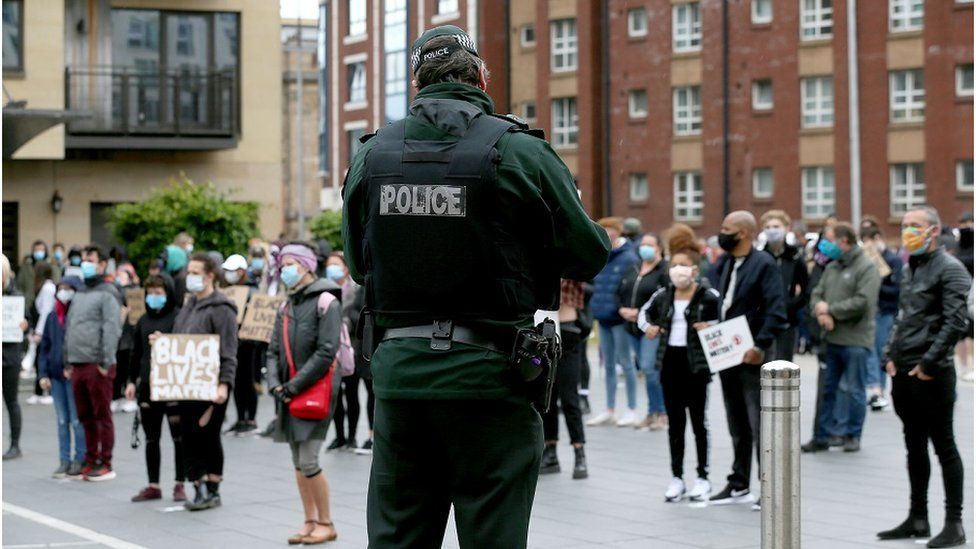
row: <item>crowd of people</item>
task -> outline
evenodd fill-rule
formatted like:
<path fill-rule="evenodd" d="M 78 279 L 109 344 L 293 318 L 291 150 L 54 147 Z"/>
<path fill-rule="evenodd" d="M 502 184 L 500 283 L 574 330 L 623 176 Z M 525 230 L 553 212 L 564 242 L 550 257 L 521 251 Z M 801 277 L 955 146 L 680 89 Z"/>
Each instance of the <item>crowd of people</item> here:
<path fill-rule="evenodd" d="M 878 534 L 884 539 L 928 535 L 926 492 L 929 473 L 927 442 L 931 438 L 944 471 L 948 512 L 944 542 L 961 536 L 962 468 L 951 425 L 955 378 L 972 381 L 973 216 L 966 213 L 954 229 L 944 226 L 934 209 L 920 208 L 906 213 L 900 236 L 886 235 L 881 223 L 867 216 L 856 227 L 831 215 L 817 232 L 808 232 L 781 210 L 766 211 L 758 220 L 750 212 L 732 212 L 718 235 L 705 239 L 680 222 L 659 233 L 644 231 L 637 219 L 601 218 L 613 246 L 605 269 L 591 282 L 562 280 L 559 322 L 563 349 L 549 411 L 543 415 L 544 445 L 540 474 L 558 473 L 559 410 L 563 414 L 574 454 L 573 479 L 588 478 L 584 428 L 608 426 L 668 432 L 671 478 L 663 499 L 760 505 L 750 491 L 754 451 L 759 460 L 760 387 L 758 366 L 772 360 L 792 360 L 795 353 L 815 353 L 820 364 L 817 405 L 811 440 L 802 446 L 803 452 L 859 451 L 867 411 L 891 407 L 885 393 L 889 376 L 895 411 L 904 423 L 911 484 L 911 517 L 896 529 Z M 36 380 L 28 403 L 55 405 L 59 454 L 53 475 L 97 482 L 115 478 L 112 460 L 115 431 L 112 413 L 137 413 L 144 438 L 148 484 L 132 497 L 133 502 L 162 499 L 160 442 L 165 418 L 173 444 L 175 468 L 172 498 L 194 511 L 219 506 L 224 463 L 221 436 L 258 434 L 257 409 L 261 394 L 274 396 L 275 420 L 260 434 L 289 445 L 305 519 L 289 543 L 321 543 L 337 537 L 329 512 L 329 486 L 318 460 L 332 422 L 336 435 L 326 449 L 371 453 L 374 403 L 371 376 L 355 332 L 365 293 L 351 279 L 344 257 L 324 243 L 251 241 L 246 255 L 193 250 L 194 237 L 181 232 L 140 275 L 121 250 L 37 242 L 15 270 L 3 256 L 3 294 L 25 296 L 24 344 L 3 343 L 3 395 L 10 422 L 10 444 L 2 459 L 20 458 L 21 412 L 16 391 L 20 377 Z M 152 401 L 149 392 L 152 344 L 161 334 L 213 334 L 219 336 L 219 384 L 214 401 Z M 735 456 L 724 488 L 713 494 L 710 476 L 707 401 L 713 375 L 697 331 L 741 315 L 747 321 L 755 344 L 738 366 L 718 372 Z M 239 306 L 221 289 L 244 286 L 248 295 L 284 296 L 270 341 L 239 339 Z M 292 406 L 298 397 L 325 380 L 335 397 L 326 419 L 305 417 Z M 607 397 L 601 408 L 588 399 L 591 370 L 586 349 L 595 322 Z M 691 423 L 697 460 L 694 481 L 687 485 L 683 473 L 686 424 Z M 369 431 L 363 444 L 356 442 L 360 413 L 360 381 L 366 386 Z M 143 289 L 145 314 L 130 323 L 127 289 Z M 637 411 L 638 381 L 642 376 L 649 406 L 644 414 Z M 230 399 L 237 411 L 230 429 L 221 432 Z M 617 403 L 618 376 L 622 376 L 626 402 Z M 340 364 L 344 345 L 352 351 L 349 365 Z M 183 482 L 191 483 L 195 494 L 188 496 Z"/>

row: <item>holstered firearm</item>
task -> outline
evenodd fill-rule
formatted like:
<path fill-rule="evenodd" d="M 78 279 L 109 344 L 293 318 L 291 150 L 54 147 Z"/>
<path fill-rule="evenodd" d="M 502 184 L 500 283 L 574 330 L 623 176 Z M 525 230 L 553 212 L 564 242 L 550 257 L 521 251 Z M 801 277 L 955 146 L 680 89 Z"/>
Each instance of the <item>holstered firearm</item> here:
<path fill-rule="evenodd" d="M 551 319 L 546 319 L 534 328 L 518 330 L 512 354 L 510 358 L 510 365 L 526 384 L 528 397 L 533 405 L 541 413 L 548 413 L 550 406 L 550 401 L 555 382 L 558 363 L 561 353 L 561 347 L 555 324 Z"/>

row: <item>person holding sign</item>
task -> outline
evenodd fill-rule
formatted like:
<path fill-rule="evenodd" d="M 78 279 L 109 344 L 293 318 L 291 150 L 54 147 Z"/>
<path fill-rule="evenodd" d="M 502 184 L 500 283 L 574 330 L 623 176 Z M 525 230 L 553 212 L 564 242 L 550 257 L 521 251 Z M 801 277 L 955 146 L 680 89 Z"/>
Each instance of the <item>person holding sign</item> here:
<path fill-rule="evenodd" d="M 18 315 L 20 319 L 17 323 L 20 333 L 20 341 L 8 341 L 5 330 L 2 347 L 2 389 L 3 398 L 10 424 L 10 448 L 2 455 L 3 460 L 19 458 L 22 454 L 19 448 L 19 441 L 22 425 L 21 409 L 17 399 L 18 393 L 19 377 L 23 355 L 23 334 L 27 332 L 29 326 L 27 320 Z M 4 255 L 0 255 L 0 264 L 2 264 L 2 293 L 4 301 L 11 298 L 19 299 L 21 303 L 20 310 L 24 310 L 23 304 L 24 300 L 23 296 L 15 284 L 13 275 L 8 258 Z M 5 322 L 7 316 L 5 311 Z"/>
<path fill-rule="evenodd" d="M 288 540 L 289 544 L 317 544 L 336 539 L 337 535 L 331 519 L 329 501 L 329 484 L 318 460 L 338 398 L 339 382 L 335 361 L 340 345 L 340 336 L 343 323 L 340 303 L 330 292 L 340 292 L 340 287 L 334 282 L 316 277 L 316 255 L 312 249 L 302 244 L 289 244 L 283 248 L 279 256 L 281 264 L 281 280 L 288 293 L 288 298 L 277 314 L 272 340 L 267 355 L 267 377 L 271 392 L 281 404 L 278 408 L 273 438 L 277 442 L 287 442 L 290 446 L 295 474 L 305 516 L 304 526 Z M 327 376 L 332 376 L 327 413 L 319 419 L 301 419 L 290 405 L 292 400 L 322 381 Z"/>
<path fill-rule="evenodd" d="M 673 478 L 665 492 L 665 501 L 676 502 L 686 496 L 693 501 L 705 501 L 711 493 L 711 485 L 708 479 L 708 431 L 706 418 L 707 388 L 711 380 L 711 371 L 697 331 L 714 324 L 719 318 L 720 301 L 718 292 L 698 282 L 700 258 L 693 230 L 685 224 L 676 224 L 668 231 L 668 245 L 671 256 L 669 274 L 670 284 L 658 290 L 640 310 L 637 323 L 647 339 L 654 340 L 660 337 L 663 343 L 658 346 L 655 366 L 660 372 L 664 401 L 669 420 L 668 429 Z M 683 467 L 687 409 L 696 441 L 698 477 L 691 491 L 687 493 L 683 477 Z"/>
<path fill-rule="evenodd" d="M 186 291 L 191 295 L 176 317 L 173 330 L 174 334 L 215 334 L 219 336 L 219 383 L 216 397 L 213 402 L 184 400 L 180 401 L 179 410 L 187 478 L 194 482 L 195 494 L 193 501 L 187 501 L 184 506 L 191 511 L 210 509 L 221 505 L 219 486 L 222 479 L 224 459 L 220 430 L 226 410 L 228 397 L 236 375 L 238 342 L 236 305 L 222 293 L 215 290 L 215 282 L 219 268 L 208 254 L 197 252 L 191 257 L 186 270 Z M 154 344 L 161 331 L 150 336 L 150 344 Z"/>
<path fill-rule="evenodd" d="M 252 340 L 239 339 L 238 352 L 238 364 L 233 391 L 237 420 L 228 432 L 237 435 L 243 435 L 257 430 L 256 415 L 258 403 L 258 395 L 255 381 L 255 371 L 259 372 L 264 361 L 268 346 L 265 342 Z M 243 320 L 244 309 L 251 296 L 257 291 L 257 283 L 251 280 L 247 273 L 248 262 L 241 254 L 233 254 L 226 259 L 222 265 L 223 278 L 227 284 L 223 290 L 238 305 L 238 321 Z"/>

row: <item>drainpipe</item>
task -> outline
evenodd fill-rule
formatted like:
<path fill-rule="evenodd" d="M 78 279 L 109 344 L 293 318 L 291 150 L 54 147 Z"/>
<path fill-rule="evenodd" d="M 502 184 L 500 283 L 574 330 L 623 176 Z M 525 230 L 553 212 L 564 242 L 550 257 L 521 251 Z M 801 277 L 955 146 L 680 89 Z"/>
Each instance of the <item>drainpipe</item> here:
<path fill-rule="evenodd" d="M 723 217 L 729 214 L 730 210 L 730 140 L 729 136 L 730 126 L 730 110 L 729 106 L 730 96 L 729 33 L 729 23 L 728 0 L 722 0 L 722 38 L 723 42 L 722 67 L 723 104 L 722 108 L 723 132 Z"/>
<path fill-rule="evenodd" d="M 602 210 L 605 217 L 612 215 L 612 174 L 610 158 L 611 144 L 611 119 L 610 96 L 609 61 L 609 34 L 608 29 L 609 13 L 609 2 L 600 2 L 601 8 L 600 34 L 601 38 L 601 75 L 603 122 L 605 126 L 603 133 L 603 144 L 604 168 L 603 172 L 604 202 Z"/>
<path fill-rule="evenodd" d="M 859 109 L 859 83 L 857 25 L 857 0 L 847 0 L 847 35 L 849 102 L 849 140 L 850 162 L 850 190 L 851 220 L 856 228 L 860 225 L 862 210 L 860 138 Z"/>

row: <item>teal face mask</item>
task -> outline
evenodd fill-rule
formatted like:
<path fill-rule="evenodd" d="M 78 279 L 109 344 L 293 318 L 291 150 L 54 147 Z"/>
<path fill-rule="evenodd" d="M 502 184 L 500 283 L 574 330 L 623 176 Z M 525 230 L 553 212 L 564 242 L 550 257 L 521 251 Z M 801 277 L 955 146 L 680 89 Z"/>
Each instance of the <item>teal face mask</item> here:
<path fill-rule="evenodd" d="M 828 240 L 822 238 L 818 244 L 818 250 L 832 260 L 839 260 L 843 253 L 837 244 Z"/>
<path fill-rule="evenodd" d="M 146 296 L 146 304 L 149 309 L 157 311 L 162 309 L 165 305 L 167 301 L 167 296 L 165 295 L 150 294 Z"/>

